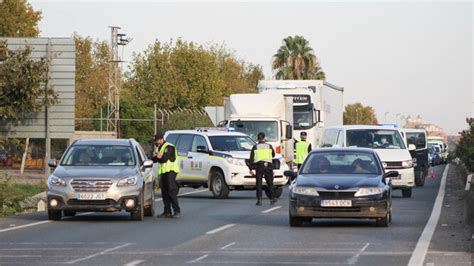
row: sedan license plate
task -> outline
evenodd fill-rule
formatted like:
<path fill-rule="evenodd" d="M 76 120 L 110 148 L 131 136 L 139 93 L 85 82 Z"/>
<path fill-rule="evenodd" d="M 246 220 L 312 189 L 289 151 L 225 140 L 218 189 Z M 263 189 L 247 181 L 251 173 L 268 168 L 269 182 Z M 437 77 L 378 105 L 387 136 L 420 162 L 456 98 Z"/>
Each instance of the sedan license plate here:
<path fill-rule="evenodd" d="M 105 194 L 103 193 L 78 193 L 77 198 L 80 200 L 105 200 Z"/>
<path fill-rule="evenodd" d="M 321 205 L 323 207 L 352 207 L 352 201 L 350 200 L 322 200 Z"/>

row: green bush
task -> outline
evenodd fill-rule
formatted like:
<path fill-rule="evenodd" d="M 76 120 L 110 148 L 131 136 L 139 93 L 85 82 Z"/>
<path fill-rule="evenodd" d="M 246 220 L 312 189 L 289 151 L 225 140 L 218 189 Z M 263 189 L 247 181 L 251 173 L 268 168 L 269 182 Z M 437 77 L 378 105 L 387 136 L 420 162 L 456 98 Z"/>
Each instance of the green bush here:
<path fill-rule="evenodd" d="M 15 184 L 10 182 L 12 178 L 5 176 L 0 182 L 0 217 L 8 216 L 23 211 L 22 207 L 20 206 L 20 202 L 25 199 L 29 197 L 33 196 L 45 190 L 46 188 L 44 184 Z"/>
<path fill-rule="evenodd" d="M 211 127 L 213 126 L 212 122 L 208 116 L 203 114 L 195 113 L 183 112 L 179 112 L 172 115 L 169 120 L 165 123 L 163 128 L 161 130 L 164 132 L 168 130 L 176 130 L 193 129 L 197 127 Z"/>
<path fill-rule="evenodd" d="M 460 140 L 456 148 L 455 152 L 457 157 L 459 157 L 464 164 L 468 169 L 470 171 L 474 171 L 474 121 L 470 120 L 467 121 L 470 125 L 470 129 L 462 132 Z"/>

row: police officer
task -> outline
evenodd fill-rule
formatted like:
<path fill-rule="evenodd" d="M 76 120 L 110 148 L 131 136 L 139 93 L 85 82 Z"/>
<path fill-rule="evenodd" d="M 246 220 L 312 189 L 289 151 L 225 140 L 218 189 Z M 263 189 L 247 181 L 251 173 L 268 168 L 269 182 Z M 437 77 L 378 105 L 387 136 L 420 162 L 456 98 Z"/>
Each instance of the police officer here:
<path fill-rule="evenodd" d="M 270 204 L 274 204 L 277 200 L 274 198 L 273 177 L 273 167 L 272 162 L 275 152 L 272 146 L 265 141 L 265 135 L 263 132 L 259 132 L 257 137 L 258 139 L 258 144 L 254 145 L 251 151 L 249 169 L 253 176 L 253 170 L 257 171 L 256 172 L 256 191 L 257 201 L 256 205 L 262 205 L 261 198 L 262 200 L 262 178 L 265 178 L 267 185 L 268 194 L 270 199 Z"/>
<path fill-rule="evenodd" d="M 298 170 L 299 170 L 305 159 L 311 150 L 311 143 L 307 142 L 306 141 L 307 137 L 307 133 L 303 131 L 303 132 L 300 133 L 300 141 L 297 141 L 295 145 L 296 149 L 296 156 L 295 163 L 297 164 Z"/>
<path fill-rule="evenodd" d="M 158 163 L 158 174 L 160 177 L 160 184 L 162 197 L 164 205 L 164 212 L 156 217 L 171 218 L 173 217 L 180 218 L 180 209 L 177 196 L 178 192 L 178 185 L 176 181 L 176 177 L 179 171 L 179 166 L 177 153 L 174 145 L 165 141 L 164 137 L 162 133 L 157 133 L 154 137 L 154 143 L 156 147 L 152 160 Z M 172 214 L 171 209 L 172 208 L 175 214 Z"/>

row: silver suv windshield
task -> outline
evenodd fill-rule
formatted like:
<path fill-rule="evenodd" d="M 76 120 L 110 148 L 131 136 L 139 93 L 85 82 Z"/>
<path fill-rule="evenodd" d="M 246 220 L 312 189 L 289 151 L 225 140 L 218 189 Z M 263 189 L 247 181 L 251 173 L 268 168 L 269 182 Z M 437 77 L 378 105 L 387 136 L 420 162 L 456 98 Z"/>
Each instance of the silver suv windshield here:
<path fill-rule="evenodd" d="M 250 138 L 246 136 L 210 136 L 209 139 L 211 143 L 213 150 L 218 151 L 251 151 L 252 148 L 255 144 L 255 142 Z"/>
<path fill-rule="evenodd" d="M 115 145 L 117 146 L 93 145 L 77 145 L 71 147 L 68 151 L 63 160 L 61 165 L 66 166 L 135 166 L 135 158 L 134 154 L 129 146 L 123 146 Z"/>
<path fill-rule="evenodd" d="M 356 129 L 352 130 L 347 130 L 347 146 L 351 146 L 368 148 L 379 149 L 406 149 L 405 144 L 398 130 L 382 129 Z"/>

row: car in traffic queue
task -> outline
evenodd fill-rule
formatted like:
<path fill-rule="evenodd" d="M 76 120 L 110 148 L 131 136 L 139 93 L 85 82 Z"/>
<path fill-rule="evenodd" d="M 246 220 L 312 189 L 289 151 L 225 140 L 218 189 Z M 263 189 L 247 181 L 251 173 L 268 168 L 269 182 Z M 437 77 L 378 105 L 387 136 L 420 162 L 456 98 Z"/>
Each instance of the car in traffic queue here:
<path fill-rule="evenodd" d="M 410 152 L 416 150 L 416 146 L 411 144 L 406 145 L 400 130 L 394 126 L 352 125 L 325 127 L 321 144 L 322 147 L 353 147 L 370 148 L 375 150 L 382 161 L 385 171 L 397 171 L 400 175 L 392 178 L 392 189 L 401 189 L 403 197 L 412 197 L 412 189 L 415 185 L 415 181 L 414 164 Z"/>
<path fill-rule="evenodd" d="M 231 190 L 255 190 L 256 186 L 256 180 L 254 175 L 250 175 L 248 166 L 251 149 L 256 143 L 247 135 L 243 133 L 228 130 L 224 128 L 199 128 L 195 130 L 174 130 L 165 132 L 165 139 L 176 146 L 179 159 L 179 173 L 176 179 L 180 186 L 189 186 L 195 188 L 204 187 L 209 188 L 215 198 L 227 198 Z M 290 169 L 283 160 L 282 155 L 277 154 L 273 160 L 274 170 L 274 195 L 279 198 L 282 193 L 284 185 L 288 183 L 288 177 L 284 176 L 283 171 Z M 265 192 L 268 196 L 265 179 L 263 185 Z"/>
<path fill-rule="evenodd" d="M 422 129 L 412 129 L 404 128 L 403 130 L 405 137 L 407 145 L 413 144 L 416 148 L 415 150 L 411 150 L 410 153 L 413 159 L 415 176 L 415 182 L 416 186 L 424 186 L 426 177 L 428 176 L 429 162 L 429 154 L 427 142 L 427 135 L 426 130 Z"/>
<path fill-rule="evenodd" d="M 155 203 L 154 180 L 151 170 L 154 161 L 148 160 L 140 144 L 132 139 L 82 139 L 74 142 L 68 147 L 59 162 L 53 159 L 49 161 L 49 166 L 55 168 L 53 173 L 49 176 L 47 184 L 48 216 L 49 220 L 59 220 L 64 216 L 73 216 L 78 212 L 102 212 L 125 211 L 129 212 L 132 220 L 143 220 L 144 216 L 153 216 Z"/>
<path fill-rule="evenodd" d="M 376 219 L 376 226 L 388 227 L 392 218 L 392 195 L 391 178 L 398 176 L 398 171 L 385 172 L 381 161 L 375 150 L 364 148 L 326 148 L 313 150 L 308 156 L 298 172 L 285 171 L 285 175 L 290 176 L 293 181 L 290 186 L 289 209 L 289 226 L 300 226 L 305 222 L 311 222 L 313 218 L 349 218 Z"/>

